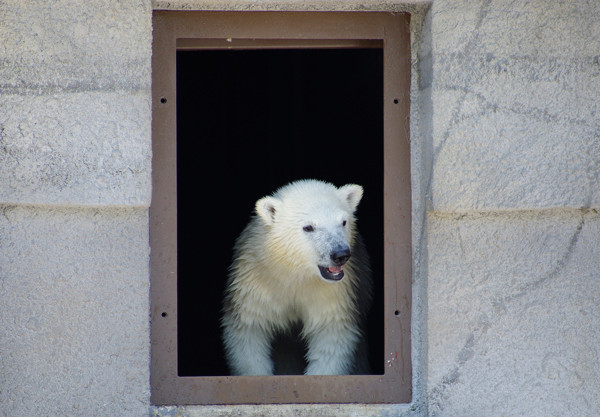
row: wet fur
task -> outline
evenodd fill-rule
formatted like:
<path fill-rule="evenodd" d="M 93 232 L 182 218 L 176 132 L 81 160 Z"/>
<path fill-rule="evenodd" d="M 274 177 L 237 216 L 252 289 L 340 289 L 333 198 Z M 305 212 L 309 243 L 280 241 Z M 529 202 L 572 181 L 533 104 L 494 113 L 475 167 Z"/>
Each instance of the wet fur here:
<path fill-rule="evenodd" d="M 253 217 L 236 242 L 224 303 L 223 336 L 227 360 L 233 375 L 268 375 L 280 373 L 289 374 L 355 374 L 368 373 L 367 348 L 363 329 L 371 297 L 371 278 L 367 254 L 363 243 L 355 228 L 354 210 L 362 195 L 362 188 L 355 186 L 338 189 L 329 184 L 316 181 L 303 181 L 284 188 L 273 195 L 257 202 L 257 215 Z M 323 223 L 328 222 L 328 216 L 339 215 L 341 206 L 347 218 L 349 229 L 344 231 L 351 247 L 352 256 L 344 267 L 344 278 L 335 282 L 327 281 L 320 277 L 316 262 L 324 262 L 318 249 L 327 243 L 310 241 L 317 235 L 311 235 L 307 240 L 301 230 L 305 215 L 317 217 Z M 348 201 L 335 201 L 348 194 Z M 351 195 L 360 189 L 360 195 Z"/>

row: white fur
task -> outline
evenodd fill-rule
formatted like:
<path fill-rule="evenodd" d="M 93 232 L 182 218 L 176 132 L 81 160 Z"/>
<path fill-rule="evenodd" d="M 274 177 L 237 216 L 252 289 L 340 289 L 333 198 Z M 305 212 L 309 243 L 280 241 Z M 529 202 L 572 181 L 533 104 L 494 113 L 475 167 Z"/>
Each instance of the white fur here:
<path fill-rule="evenodd" d="M 365 370 L 366 358 L 357 358 L 358 344 L 364 342 L 360 326 L 367 307 L 361 305 L 370 299 L 370 278 L 367 258 L 355 228 L 354 212 L 363 195 L 362 187 L 351 184 L 338 188 L 330 184 L 313 180 L 303 180 L 284 186 L 273 195 L 257 200 L 255 216 L 237 240 L 226 293 L 223 321 L 223 335 L 228 363 L 233 375 L 271 375 L 274 371 L 271 348 L 272 340 L 277 333 L 286 332 L 296 323 L 302 323 L 301 336 L 307 347 L 305 374 L 348 374 Z M 332 266 L 330 255 L 333 248 L 348 245 L 353 253 L 344 267 L 344 277 L 338 281 L 325 280 L 320 274 L 318 265 Z M 313 231 L 304 230 L 304 226 L 313 226 Z"/>

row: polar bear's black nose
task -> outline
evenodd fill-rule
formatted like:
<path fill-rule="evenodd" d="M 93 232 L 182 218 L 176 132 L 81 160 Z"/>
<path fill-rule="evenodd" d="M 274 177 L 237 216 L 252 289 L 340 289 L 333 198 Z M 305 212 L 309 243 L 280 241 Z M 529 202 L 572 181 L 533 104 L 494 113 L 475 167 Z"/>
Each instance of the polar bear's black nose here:
<path fill-rule="evenodd" d="M 331 261 L 332 260 L 333 261 L 335 265 L 343 265 L 347 262 L 351 255 L 350 250 L 349 248 L 339 248 L 335 250 L 330 254 Z"/>

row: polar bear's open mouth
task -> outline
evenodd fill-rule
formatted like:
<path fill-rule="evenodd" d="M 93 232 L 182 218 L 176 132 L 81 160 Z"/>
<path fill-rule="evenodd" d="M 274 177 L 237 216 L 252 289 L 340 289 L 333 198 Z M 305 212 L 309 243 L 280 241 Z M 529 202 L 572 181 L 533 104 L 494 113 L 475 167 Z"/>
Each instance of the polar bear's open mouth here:
<path fill-rule="evenodd" d="M 344 276 L 343 267 L 343 265 L 337 266 L 325 267 L 318 265 L 321 274 L 324 279 L 332 281 L 337 281 L 341 280 Z"/>

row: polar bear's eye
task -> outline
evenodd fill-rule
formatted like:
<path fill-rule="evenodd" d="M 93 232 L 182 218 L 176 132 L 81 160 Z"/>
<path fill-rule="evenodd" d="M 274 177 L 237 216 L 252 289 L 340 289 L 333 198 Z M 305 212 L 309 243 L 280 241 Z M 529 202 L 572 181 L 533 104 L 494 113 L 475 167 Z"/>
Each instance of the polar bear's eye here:
<path fill-rule="evenodd" d="M 342 225 L 343 226 L 345 227 L 347 223 L 347 221 L 345 220 L 343 220 Z"/>
<path fill-rule="evenodd" d="M 308 226 L 304 226 L 303 229 L 306 232 L 312 232 L 314 231 L 314 227 L 311 225 L 306 225 Z"/>

